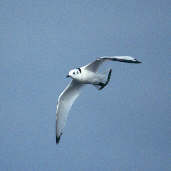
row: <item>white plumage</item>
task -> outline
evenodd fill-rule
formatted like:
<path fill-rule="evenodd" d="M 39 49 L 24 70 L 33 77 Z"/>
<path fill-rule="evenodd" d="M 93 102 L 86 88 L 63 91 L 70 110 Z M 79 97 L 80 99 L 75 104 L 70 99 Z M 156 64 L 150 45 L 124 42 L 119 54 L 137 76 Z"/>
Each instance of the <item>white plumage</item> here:
<path fill-rule="evenodd" d="M 104 56 L 106 57 L 101 57 L 96 59 L 96 60 L 91 63 L 80 68 L 74 69 L 70 71 L 67 77 L 71 77 L 73 79 L 60 95 L 58 99 L 57 107 L 56 112 L 56 143 L 59 143 L 60 138 L 63 132 L 63 130 L 65 126 L 69 111 L 72 105 L 79 95 L 80 93 L 81 88 L 86 84 L 91 84 L 95 86 L 99 90 L 103 89 L 108 83 L 110 80 L 112 70 L 110 68 L 108 75 L 107 80 L 105 75 L 103 74 L 97 73 L 97 71 L 101 64 L 106 61 L 116 61 L 130 63 L 141 63 L 141 62 L 132 57 L 128 56 L 114 56 L 108 57 L 110 56 Z"/>

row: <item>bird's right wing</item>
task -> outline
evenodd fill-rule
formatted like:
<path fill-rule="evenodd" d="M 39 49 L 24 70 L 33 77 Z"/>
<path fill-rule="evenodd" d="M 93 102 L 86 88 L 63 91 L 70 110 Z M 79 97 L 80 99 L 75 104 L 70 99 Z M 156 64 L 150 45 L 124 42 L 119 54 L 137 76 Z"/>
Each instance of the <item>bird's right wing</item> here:
<path fill-rule="evenodd" d="M 81 68 L 83 68 L 87 70 L 89 70 L 93 72 L 96 72 L 98 70 L 99 66 L 103 64 L 103 62 L 108 61 L 115 61 L 129 63 L 141 63 L 141 62 L 134 58 L 130 56 L 103 56 L 105 57 L 100 57 L 98 58 L 94 61 L 93 62 L 86 65 Z"/>
<path fill-rule="evenodd" d="M 56 143 L 59 143 L 60 137 L 62 135 L 64 127 L 65 126 L 68 115 L 68 113 L 72 105 L 76 99 L 79 95 L 82 84 L 79 83 L 73 80 L 72 80 L 70 84 L 66 87 L 59 97 L 56 111 Z"/>

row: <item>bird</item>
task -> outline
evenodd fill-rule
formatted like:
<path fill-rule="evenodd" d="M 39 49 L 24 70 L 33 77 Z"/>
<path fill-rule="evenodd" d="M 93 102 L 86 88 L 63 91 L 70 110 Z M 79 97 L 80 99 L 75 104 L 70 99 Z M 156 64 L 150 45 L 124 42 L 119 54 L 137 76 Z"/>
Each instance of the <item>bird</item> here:
<path fill-rule="evenodd" d="M 83 86 L 90 84 L 94 86 L 99 90 L 101 90 L 105 87 L 106 87 L 109 82 L 111 77 L 112 69 L 109 69 L 106 79 L 106 74 L 98 73 L 97 71 L 102 64 L 107 61 L 115 61 L 129 63 L 133 63 L 137 64 L 141 63 L 141 62 L 134 58 L 130 56 L 104 56 L 98 58 L 92 62 L 84 66 L 80 67 L 70 70 L 67 76 L 65 77 L 70 77 L 72 80 L 59 96 L 56 107 L 56 144 L 58 144 L 59 143 L 64 130 L 65 125 L 67 120 L 68 114 L 74 102 L 78 97 Z"/>

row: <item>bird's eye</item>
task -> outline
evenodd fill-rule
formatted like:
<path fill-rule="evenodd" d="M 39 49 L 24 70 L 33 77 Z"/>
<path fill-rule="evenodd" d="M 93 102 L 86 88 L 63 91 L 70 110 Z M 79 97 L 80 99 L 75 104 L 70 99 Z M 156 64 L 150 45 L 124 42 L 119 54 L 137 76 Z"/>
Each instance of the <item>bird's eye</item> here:
<path fill-rule="evenodd" d="M 72 73 L 75 74 L 75 72 Z"/>

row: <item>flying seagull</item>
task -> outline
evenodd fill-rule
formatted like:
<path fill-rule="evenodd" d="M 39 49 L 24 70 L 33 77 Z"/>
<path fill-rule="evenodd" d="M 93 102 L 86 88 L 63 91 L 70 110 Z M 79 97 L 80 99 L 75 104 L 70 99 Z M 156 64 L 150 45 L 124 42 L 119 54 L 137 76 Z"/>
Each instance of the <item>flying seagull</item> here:
<path fill-rule="evenodd" d="M 60 140 L 64 128 L 66 123 L 69 111 L 72 105 L 79 95 L 82 87 L 87 84 L 90 84 L 94 86 L 99 90 L 101 90 L 107 85 L 110 80 L 111 75 L 112 71 L 111 68 L 108 72 L 107 77 L 106 79 L 106 74 L 97 73 L 97 71 L 101 64 L 105 62 L 106 61 L 116 61 L 130 63 L 137 63 L 135 64 L 141 63 L 141 62 L 134 58 L 129 56 L 106 56 L 104 57 L 100 57 L 91 63 L 88 64 L 82 67 L 76 69 L 72 69 L 67 76 L 68 77 L 72 78 L 72 80 L 69 84 L 59 96 L 56 111 L 56 143 L 58 144 Z"/>

